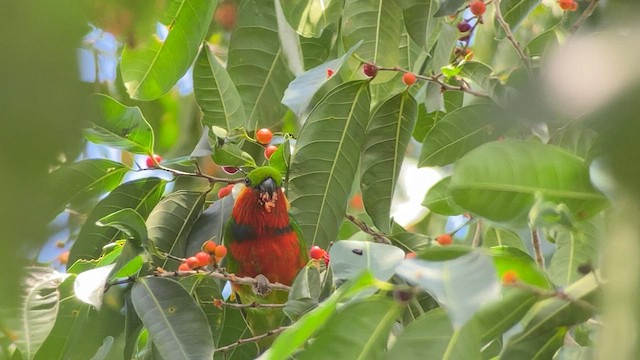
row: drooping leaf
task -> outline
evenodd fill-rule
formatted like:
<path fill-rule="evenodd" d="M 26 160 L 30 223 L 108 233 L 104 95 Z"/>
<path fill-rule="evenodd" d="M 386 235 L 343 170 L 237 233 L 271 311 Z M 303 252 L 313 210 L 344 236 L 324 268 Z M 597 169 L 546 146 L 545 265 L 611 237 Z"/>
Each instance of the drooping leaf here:
<path fill-rule="evenodd" d="M 366 1 L 346 0 L 342 17 L 342 39 L 346 48 L 350 48 L 362 40 L 362 44 L 356 51 L 357 56 L 366 61 L 371 62 L 379 66 L 394 66 L 398 63 L 399 55 L 398 49 L 402 27 L 402 10 L 394 0 L 378 0 Z"/>
<path fill-rule="evenodd" d="M 544 55 L 548 50 L 556 47 L 559 45 L 555 27 L 548 30 L 537 36 L 528 43 L 525 49 L 527 50 L 530 57 L 535 57 Z"/>
<path fill-rule="evenodd" d="M 437 40 L 443 23 L 441 18 L 435 16 L 439 4 L 437 0 L 419 0 L 411 2 L 410 6 L 403 9 L 403 15 L 407 31 L 413 40 L 423 48 L 427 50 L 431 49 Z"/>
<path fill-rule="evenodd" d="M 484 223 L 484 230 L 482 238 L 482 246 L 489 248 L 497 246 L 507 246 L 519 249 L 523 251 L 527 251 L 523 241 L 518 234 L 508 229 L 497 226 L 489 225 Z"/>
<path fill-rule="evenodd" d="M 463 107 L 447 114 L 431 128 L 424 139 L 419 161 L 419 166 L 443 166 L 454 162 L 470 151 L 482 144 L 495 139 L 504 132 L 507 124 L 501 109 L 492 104 L 477 104 Z"/>
<path fill-rule="evenodd" d="M 401 308 L 399 304 L 391 300 L 380 298 L 367 298 L 349 304 L 335 313 L 325 325 L 322 331 L 314 340 L 300 355 L 299 359 L 317 359 L 317 354 L 321 353 L 328 358 L 343 359 L 382 359 L 391 328 L 400 314 Z"/>
<path fill-rule="evenodd" d="M 147 231 L 144 220 L 141 215 L 131 208 L 125 208 L 104 217 L 97 222 L 97 226 L 106 226 L 115 228 L 125 233 L 129 238 L 134 240 L 135 244 L 140 247 L 147 239 Z"/>
<path fill-rule="evenodd" d="M 505 21 L 514 32 L 517 29 L 521 23 L 529 14 L 532 11 L 540 4 L 541 0 L 505 0 L 500 2 L 500 6 L 501 12 Z M 496 27 L 498 36 L 503 37 L 506 35 L 496 21 Z"/>
<path fill-rule="evenodd" d="M 316 306 L 319 302 L 321 290 L 321 283 L 319 271 L 315 266 L 305 266 L 298 274 L 291 287 L 286 305 L 283 309 L 284 313 L 291 319 L 294 321 L 298 319 L 302 315 Z"/>
<path fill-rule="evenodd" d="M 296 1 L 280 0 L 284 14 L 288 22 L 295 30 L 299 34 L 305 37 L 313 37 L 317 38 L 323 35 L 323 30 L 328 26 L 334 22 L 340 17 L 342 10 L 342 1 L 338 0 L 328 0 L 324 1 L 318 0 L 310 0 Z"/>
<path fill-rule="evenodd" d="M 328 70 L 335 74 L 339 71 L 343 64 L 348 60 L 355 50 L 362 44 L 359 42 L 352 47 L 342 56 L 324 63 L 315 67 L 296 77 L 288 86 L 282 99 L 282 103 L 291 109 L 296 115 L 301 116 L 308 106 L 313 97 L 320 88 L 332 78 L 328 74 Z"/>
<path fill-rule="evenodd" d="M 214 350 L 212 334 L 203 311 L 185 289 L 173 280 L 162 278 L 142 278 L 137 280 L 132 289 L 132 301 L 136 311 L 147 329 L 155 345 L 164 358 L 177 359 L 212 359 Z"/>
<path fill-rule="evenodd" d="M 451 177 L 445 177 L 439 181 L 439 182 L 432 186 L 426 194 L 422 204 L 430 210 L 438 214 L 445 215 L 461 215 L 464 211 L 455 205 L 447 192 Z"/>
<path fill-rule="evenodd" d="M 112 213 L 114 209 L 129 208 L 133 209 L 145 219 L 158 202 L 164 191 L 166 181 L 158 178 L 151 177 L 136 180 L 124 183 L 115 189 L 98 203 L 87 219 L 80 232 L 70 252 L 69 260 L 68 264 L 72 264 L 79 259 L 90 259 L 97 258 L 100 254 L 104 246 L 118 239 L 119 239 L 119 231 L 111 227 L 100 227 L 95 223 L 100 219 Z"/>
<path fill-rule="evenodd" d="M 187 238 L 193 225 L 202 212 L 206 192 L 200 192 L 180 190 L 170 194 L 160 201 L 149 215 L 146 221 L 149 239 L 160 251 L 176 256 L 181 257 L 185 256 Z M 176 261 L 171 261 L 167 258 L 157 264 L 167 270 L 175 270 L 179 265 Z"/>
<path fill-rule="evenodd" d="M 52 213 L 61 210 L 67 203 L 71 209 L 80 209 L 89 201 L 98 197 L 103 194 L 112 190 L 118 186 L 129 169 L 127 166 L 121 163 L 104 159 L 90 159 L 68 164 L 53 172 L 46 180 L 45 185 L 48 189 L 49 196 L 45 201 L 45 205 L 49 207 Z"/>
<path fill-rule="evenodd" d="M 67 275 L 59 273 L 53 269 L 41 267 L 26 267 L 21 282 L 22 286 L 18 295 L 19 302 L 17 307 L 6 307 L 0 309 L 0 316 L 3 320 L 4 333 L 12 335 L 12 340 L 21 354 L 23 359 L 33 359 L 52 329 L 58 312 L 60 296 L 58 289 L 59 284 L 65 279 Z"/>
<path fill-rule="evenodd" d="M 153 154 L 154 139 L 153 130 L 142 114 L 138 107 L 129 107 L 122 104 L 110 97 L 102 94 L 98 94 L 93 96 L 98 104 L 98 115 L 95 121 L 91 122 L 91 127 L 84 130 L 84 134 L 87 139 L 97 144 L 101 144 L 138 154 Z"/>
<path fill-rule="evenodd" d="M 515 90 L 504 85 L 498 77 L 493 74 L 493 70 L 487 65 L 483 63 L 475 61 L 467 61 L 462 67 L 461 76 L 462 76 L 471 80 L 481 88 L 493 101 L 502 106 L 506 106 L 514 96 Z"/>
<path fill-rule="evenodd" d="M 247 121 L 246 126 L 249 131 L 265 127 L 269 127 L 279 122 L 285 112 L 285 108 L 279 103 L 291 78 L 288 68 L 283 56 L 279 38 L 273 1 L 250 0 L 241 2 L 237 11 L 238 21 L 230 40 L 227 70 L 242 99 Z"/>
<path fill-rule="evenodd" d="M 256 163 L 252 156 L 248 153 L 242 150 L 239 145 L 231 143 L 226 143 L 221 146 L 215 148 L 212 157 L 215 163 L 221 165 L 227 166 L 244 167 L 256 167 Z"/>
<path fill-rule="evenodd" d="M 523 221 L 534 202 L 536 192 L 540 193 L 545 200 L 565 204 L 577 218 L 588 218 L 608 204 L 606 198 L 591 185 L 587 164 L 582 160 L 557 147 L 533 142 L 510 140 L 489 142 L 469 153 L 461 159 L 457 161 L 449 188 L 449 192 L 455 203 L 467 210 L 494 221 Z"/>
<path fill-rule="evenodd" d="M 299 40 L 303 57 L 304 69 L 308 70 L 322 64 L 328 60 L 331 54 L 331 50 L 334 38 L 334 32 L 330 29 L 325 29 L 320 38 L 308 38 L 300 36 Z"/>
<path fill-rule="evenodd" d="M 296 31 L 286 20 L 280 1 L 274 0 L 274 5 L 277 24 L 278 34 L 280 41 L 282 52 L 290 72 L 295 75 L 298 75 L 304 72 L 304 64 L 300 40 L 301 36 Z"/>
<path fill-rule="evenodd" d="M 169 91 L 186 72 L 192 64 L 197 55 L 201 44 L 205 36 L 212 18 L 211 16 L 217 4 L 217 0 L 181 0 L 176 3 L 170 3 L 167 7 L 166 19 L 172 21 L 168 26 L 169 33 L 163 42 L 155 35 L 150 35 L 145 41 L 134 48 L 126 45 L 122 53 L 121 70 L 124 84 L 131 98 L 141 100 L 154 100 Z"/>
<path fill-rule="evenodd" d="M 208 240 L 212 240 L 219 244 L 222 242 L 222 236 L 225 225 L 230 217 L 234 202 L 233 196 L 228 196 L 216 201 L 203 211 L 194 224 L 188 236 L 186 250 L 186 254 L 194 254 L 200 251 L 204 242 Z"/>
<path fill-rule="evenodd" d="M 221 127 L 229 131 L 246 125 L 244 107 L 239 93 L 226 70 L 218 61 L 205 43 L 194 65 L 193 78 L 194 93 L 198 104 L 203 114 L 202 121 L 204 125 Z"/>
<path fill-rule="evenodd" d="M 479 252 L 475 251 L 450 260 L 440 261 L 428 261 L 422 260 L 424 253 L 422 253 L 420 259 L 404 260 L 397 266 L 396 273 L 409 282 L 417 285 L 437 299 L 449 312 L 454 328 L 459 329 L 477 312 L 484 303 L 498 299 L 500 295 L 500 288 L 494 264 L 490 257 Z"/>
<path fill-rule="evenodd" d="M 345 213 L 348 199 L 357 169 L 360 150 L 364 141 L 369 112 L 369 100 L 368 81 L 352 81 L 339 86 L 329 92 L 311 112 L 299 135 L 290 170 L 289 194 L 293 214 L 299 223 L 307 243 L 326 248 L 329 242 L 334 240 Z"/>
<path fill-rule="evenodd" d="M 411 137 L 411 132 L 414 126 L 417 112 L 417 104 L 415 100 L 406 90 L 390 98 L 379 106 L 372 115 L 367 128 L 360 166 L 361 170 L 361 186 L 364 205 L 373 222 L 383 232 L 387 234 L 390 230 L 390 213 L 391 203 L 407 146 Z"/>
<path fill-rule="evenodd" d="M 357 277 L 365 270 L 370 271 L 373 276 L 379 280 L 383 281 L 387 281 L 393 276 L 397 264 L 404 259 L 405 253 L 400 249 L 392 245 L 364 241 L 346 240 L 342 240 L 333 244 L 329 252 L 331 260 L 329 264 L 333 272 L 334 278 L 343 281 L 349 280 Z"/>
<path fill-rule="evenodd" d="M 82 272 L 76 276 L 74 283 L 74 294 L 78 299 L 87 304 L 94 306 L 99 311 L 102 305 L 105 288 L 109 276 L 116 264 L 112 264 L 110 265 L 104 266 Z"/>

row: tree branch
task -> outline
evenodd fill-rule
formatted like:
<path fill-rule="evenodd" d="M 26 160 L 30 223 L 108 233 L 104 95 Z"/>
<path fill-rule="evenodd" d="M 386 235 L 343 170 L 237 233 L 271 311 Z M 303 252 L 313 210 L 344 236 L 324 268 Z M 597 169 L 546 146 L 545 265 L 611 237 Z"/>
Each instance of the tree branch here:
<path fill-rule="evenodd" d="M 581 15 L 571 27 L 569 31 L 570 34 L 575 34 L 583 23 L 587 20 L 586 19 L 592 15 L 596 8 L 598 3 L 598 0 L 591 0 L 589 4 L 582 14 Z"/>
<path fill-rule="evenodd" d="M 509 25 L 505 20 L 501 12 L 500 5 L 500 0 L 494 0 L 495 14 L 496 19 L 505 32 L 507 38 L 512 44 L 524 65 L 530 77 L 533 75 L 531 67 L 530 59 L 524 52 L 521 48 L 519 43 L 516 41 L 512 31 Z"/>
<path fill-rule="evenodd" d="M 243 308 L 284 308 L 286 305 L 286 303 L 278 304 L 272 303 L 274 304 L 268 303 L 265 304 L 254 302 L 248 304 L 234 303 L 225 302 L 221 299 L 215 299 L 212 301 L 202 301 L 202 303 L 211 304 L 221 309 L 223 306 L 242 309 Z"/>
<path fill-rule="evenodd" d="M 272 330 L 271 330 L 263 334 L 247 338 L 237 340 L 237 341 L 225 346 L 220 347 L 216 349 L 215 348 L 215 352 L 225 352 L 229 350 L 244 344 L 252 342 L 256 342 L 268 337 L 275 335 L 289 328 L 289 326 L 283 326 Z"/>
<path fill-rule="evenodd" d="M 518 281 L 502 285 L 509 286 L 526 290 L 530 291 L 536 294 L 546 298 L 550 298 L 554 297 L 574 304 L 587 310 L 593 312 L 597 312 L 598 308 L 590 303 L 581 299 L 577 299 L 573 298 L 564 292 L 560 290 L 551 291 L 547 291 L 528 284 L 518 280 Z"/>
<path fill-rule="evenodd" d="M 221 182 L 229 184 L 233 184 L 243 182 L 245 178 L 225 178 L 217 177 L 205 174 L 201 172 L 197 166 L 197 171 L 193 173 L 170 168 L 158 164 L 156 167 L 139 169 L 141 171 L 154 170 L 161 170 L 169 172 L 175 176 L 185 176 L 198 177 L 206 179 L 212 184 L 217 182 Z"/>
<path fill-rule="evenodd" d="M 358 227 L 364 232 L 372 236 L 375 242 L 388 244 L 392 243 L 390 239 L 384 234 L 376 231 L 370 228 L 367 224 L 350 214 L 345 214 L 346 218 Z"/>
<path fill-rule="evenodd" d="M 544 257 L 542 253 L 540 241 L 537 229 L 535 227 L 531 227 L 531 231 L 532 241 L 534 251 L 536 260 L 536 262 L 543 270 L 545 267 L 545 262 Z"/>

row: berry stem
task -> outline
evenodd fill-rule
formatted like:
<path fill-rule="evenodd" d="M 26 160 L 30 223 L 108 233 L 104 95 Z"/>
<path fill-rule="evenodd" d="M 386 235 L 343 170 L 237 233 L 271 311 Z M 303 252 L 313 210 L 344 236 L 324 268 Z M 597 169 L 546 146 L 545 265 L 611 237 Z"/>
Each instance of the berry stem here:
<path fill-rule="evenodd" d="M 530 78 L 532 78 L 533 74 L 529 57 L 527 56 L 521 48 L 519 43 L 516 41 L 512 31 L 509 25 L 505 20 L 501 12 L 500 5 L 500 0 L 494 0 L 495 8 L 495 15 L 496 19 L 505 32 L 507 38 L 512 44 L 522 61 L 528 73 Z"/>
<path fill-rule="evenodd" d="M 372 236 L 375 242 L 388 244 L 392 243 L 390 239 L 384 234 L 376 231 L 372 229 L 365 223 L 354 216 L 350 214 L 345 214 L 345 218 L 352 222 L 352 223 L 358 227 L 364 232 Z"/>
<path fill-rule="evenodd" d="M 225 346 L 219 347 L 214 352 L 225 352 L 241 345 L 252 342 L 256 342 L 273 335 L 275 335 L 289 328 L 289 326 L 284 326 L 271 330 L 263 334 L 247 338 L 240 339 L 230 344 Z"/>
<path fill-rule="evenodd" d="M 481 243 L 482 235 L 481 237 L 482 231 L 482 220 L 480 219 L 479 218 L 476 224 L 476 227 L 474 235 L 471 246 L 474 248 L 479 246 Z"/>
<path fill-rule="evenodd" d="M 587 18 L 591 16 L 596 8 L 599 0 L 591 0 L 589 4 L 582 14 L 581 15 L 571 27 L 568 32 L 572 35 L 577 32 L 580 27 L 584 22 Z"/>
<path fill-rule="evenodd" d="M 442 90 L 447 91 L 461 91 L 477 97 L 490 98 L 490 96 L 485 93 L 473 90 L 465 83 L 461 83 L 461 85 L 457 86 L 446 83 L 441 80 L 442 74 L 438 74 L 429 76 L 415 74 L 415 77 L 422 80 L 436 83 L 440 86 Z M 411 72 L 407 70 L 400 67 L 379 67 L 379 71 L 394 71 L 406 73 Z"/>
<path fill-rule="evenodd" d="M 284 308 L 286 305 L 286 303 L 278 304 L 272 303 L 274 304 L 266 303 L 259 303 L 255 302 L 246 304 L 225 302 L 219 299 L 215 299 L 212 301 L 201 301 L 201 303 L 210 304 L 242 309 L 243 308 Z"/>
<path fill-rule="evenodd" d="M 531 228 L 531 233 L 532 243 L 535 255 L 536 261 L 536 262 L 540 267 L 540 268 L 544 270 L 545 268 L 545 262 L 544 257 L 542 253 L 541 247 L 540 240 L 537 229 L 534 227 Z"/>

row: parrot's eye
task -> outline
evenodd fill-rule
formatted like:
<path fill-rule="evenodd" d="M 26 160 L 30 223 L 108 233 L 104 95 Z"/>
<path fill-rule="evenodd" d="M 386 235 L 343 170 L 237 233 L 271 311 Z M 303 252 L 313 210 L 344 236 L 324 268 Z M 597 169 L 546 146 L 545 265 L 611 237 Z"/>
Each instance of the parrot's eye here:
<path fill-rule="evenodd" d="M 245 178 L 244 181 L 245 185 L 249 186 L 250 184 L 250 180 L 249 178 Z"/>

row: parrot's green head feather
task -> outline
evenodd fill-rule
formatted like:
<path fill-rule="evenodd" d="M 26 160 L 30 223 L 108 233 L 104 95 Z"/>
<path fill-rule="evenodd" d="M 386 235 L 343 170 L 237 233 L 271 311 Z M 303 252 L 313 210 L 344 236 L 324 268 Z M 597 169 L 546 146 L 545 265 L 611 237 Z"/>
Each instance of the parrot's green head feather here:
<path fill-rule="evenodd" d="M 282 176 L 280 172 L 274 168 L 269 166 L 263 166 L 255 169 L 248 173 L 246 179 L 246 185 L 253 188 L 258 187 L 262 183 L 269 178 L 273 180 L 278 187 L 282 187 Z"/>

